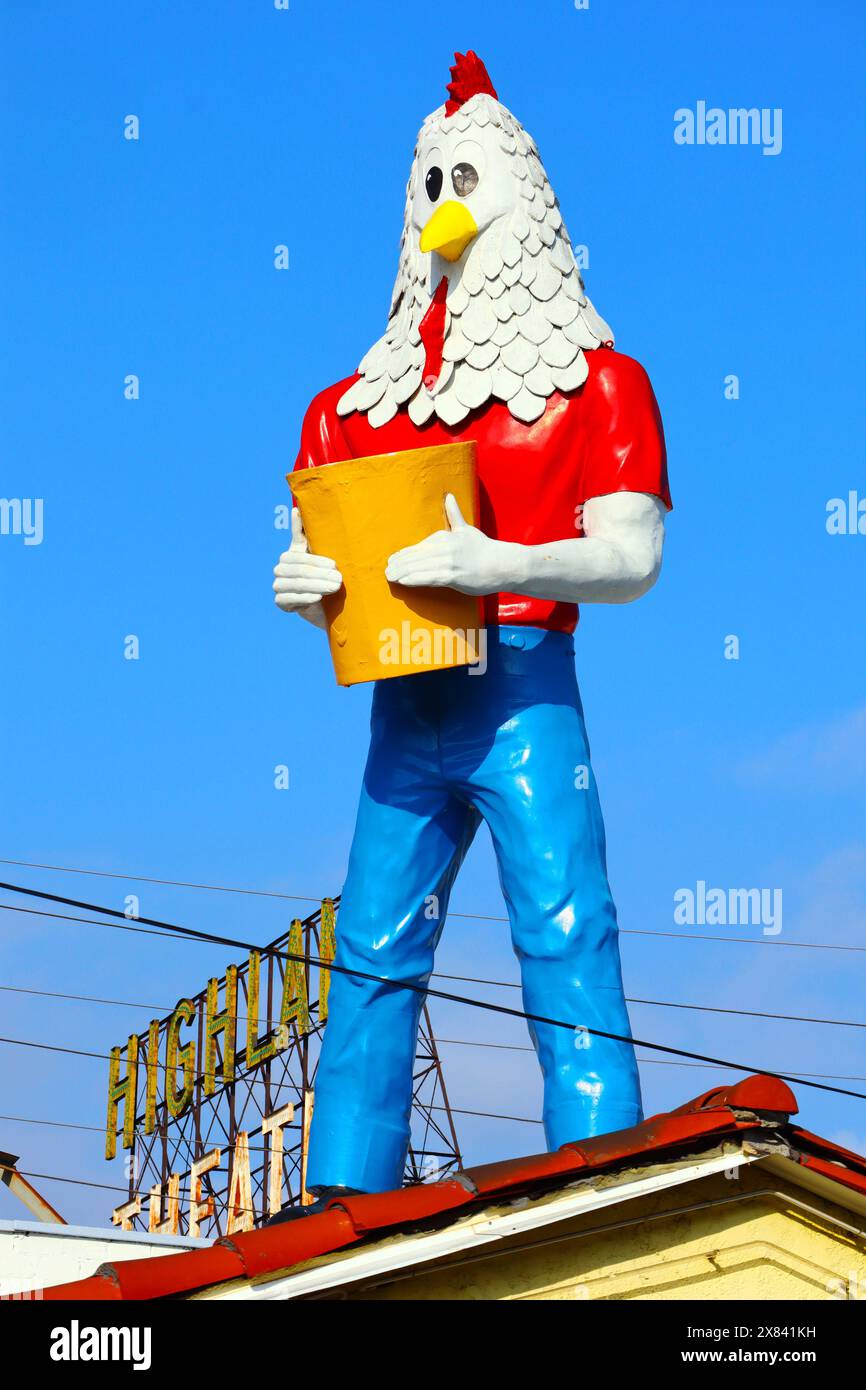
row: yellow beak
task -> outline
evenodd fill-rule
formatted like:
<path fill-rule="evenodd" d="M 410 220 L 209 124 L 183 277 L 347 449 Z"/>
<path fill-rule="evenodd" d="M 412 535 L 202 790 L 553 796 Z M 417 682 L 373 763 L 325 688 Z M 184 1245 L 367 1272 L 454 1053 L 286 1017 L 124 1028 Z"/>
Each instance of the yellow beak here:
<path fill-rule="evenodd" d="M 453 200 L 449 200 L 440 206 L 430 218 L 421 233 L 420 248 L 423 253 L 436 251 L 449 262 L 457 261 L 478 232 L 477 224 L 466 206 Z"/>

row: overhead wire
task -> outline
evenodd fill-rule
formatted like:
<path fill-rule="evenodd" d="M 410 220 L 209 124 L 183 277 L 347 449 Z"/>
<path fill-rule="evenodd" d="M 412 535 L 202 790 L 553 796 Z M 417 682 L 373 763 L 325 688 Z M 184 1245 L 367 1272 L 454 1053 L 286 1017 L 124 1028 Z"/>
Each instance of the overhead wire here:
<path fill-rule="evenodd" d="M 534 1023 L 563 1029 L 693 1060 L 745 1072 L 759 1072 L 814 1089 L 866 1100 L 866 1094 L 754 1065 L 737 1062 L 589 1026 L 576 1021 L 568 1021 L 525 1011 L 432 988 L 413 981 L 394 980 L 369 972 L 338 965 L 333 961 L 311 958 L 309 962 L 338 974 L 365 979 L 388 988 L 409 990 L 422 996 L 435 998 Z M 141 916 L 137 921 L 177 935 L 248 951 L 262 949 L 253 943 Z M 126 918 L 119 910 L 6 882 L 0 882 L 0 889 L 93 912 L 114 918 Z M 307 957 L 298 953 L 268 948 L 271 955 L 301 964 L 307 964 Z"/>
<path fill-rule="evenodd" d="M 860 1021 L 808 1016 L 689 1003 L 648 999 L 625 995 L 626 1002 L 642 1006 L 687 1010 L 713 1014 L 732 1015 L 776 1021 L 783 1021 L 859 1029 L 866 1029 L 866 1021 Z M 67 993 L 0 984 L 0 991 L 74 1002 L 83 1002 L 109 1006 L 140 1009 L 170 1014 L 175 1006 Z M 520 984 L 469 977 L 445 975 L 433 971 L 433 978 L 469 981 L 491 987 L 521 989 Z M 237 1013 L 237 1021 L 246 1021 L 247 1015 Z M 273 1025 L 273 1020 L 260 1020 L 266 1024 Z"/>
<path fill-rule="evenodd" d="M 321 895 L 288 894 L 272 890 L 263 890 L 237 886 L 203 883 L 71 866 L 64 866 L 0 858 L 0 864 L 57 872 L 115 879 L 124 881 L 230 894 L 259 897 L 287 901 L 321 902 Z M 660 937 L 667 939 L 705 941 L 738 944 L 761 945 L 785 948 L 843 951 L 866 954 L 866 947 L 843 943 L 814 942 L 709 935 L 702 933 L 668 932 L 646 929 L 620 927 L 620 934 Z M 448 917 L 507 924 L 509 919 L 501 915 L 461 912 L 450 909 Z"/>

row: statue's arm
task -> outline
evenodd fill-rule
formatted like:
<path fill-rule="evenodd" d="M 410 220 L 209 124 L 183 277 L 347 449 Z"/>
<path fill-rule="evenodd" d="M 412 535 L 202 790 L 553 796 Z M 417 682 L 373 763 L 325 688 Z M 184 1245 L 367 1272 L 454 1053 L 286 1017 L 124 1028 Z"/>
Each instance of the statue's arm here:
<path fill-rule="evenodd" d="M 445 501 L 449 527 L 392 556 L 386 572 L 390 580 L 410 586 L 451 587 L 473 595 L 507 592 L 564 602 L 626 603 L 640 597 L 653 586 L 661 570 L 666 505 L 657 497 L 643 493 L 619 492 L 588 499 L 583 510 L 583 536 L 535 546 L 494 540 L 466 522 L 452 496 Z"/>

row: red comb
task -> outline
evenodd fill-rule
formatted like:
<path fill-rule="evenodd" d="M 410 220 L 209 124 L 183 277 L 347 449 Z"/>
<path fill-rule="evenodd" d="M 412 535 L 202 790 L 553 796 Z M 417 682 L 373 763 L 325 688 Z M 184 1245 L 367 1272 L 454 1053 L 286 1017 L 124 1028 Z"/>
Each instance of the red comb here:
<path fill-rule="evenodd" d="M 464 55 L 455 52 L 455 64 L 450 68 L 452 80 L 447 86 L 450 97 L 445 106 L 446 117 L 450 117 L 466 102 L 475 95 L 483 93 L 499 99 L 484 64 L 474 51 L 470 50 Z"/>

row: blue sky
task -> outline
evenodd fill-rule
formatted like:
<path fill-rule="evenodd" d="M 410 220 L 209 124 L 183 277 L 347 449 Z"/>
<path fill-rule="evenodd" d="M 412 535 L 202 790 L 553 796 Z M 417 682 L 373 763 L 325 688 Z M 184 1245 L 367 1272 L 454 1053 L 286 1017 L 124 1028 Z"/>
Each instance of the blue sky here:
<path fill-rule="evenodd" d="M 340 890 L 365 752 L 369 689 L 338 690 L 321 636 L 272 607 L 270 570 L 286 539 L 273 525 L 307 401 L 352 368 L 386 321 L 414 133 L 443 96 L 453 49 L 477 48 L 505 102 L 535 135 L 574 241 L 589 246 L 588 289 L 623 349 L 648 367 L 665 419 L 675 503 L 662 582 L 638 605 L 584 611 L 576 657 L 605 812 L 628 995 L 644 999 L 861 1020 L 866 957 L 855 952 L 795 948 L 794 941 L 866 947 L 866 700 L 863 633 L 865 535 L 828 536 L 827 501 L 866 491 L 862 446 L 863 186 L 855 135 L 863 127 L 863 10 L 855 1 L 732 3 L 715 10 L 676 0 L 594 0 L 581 12 L 568 0 L 416 6 L 227 0 L 65 6 L 18 0 L 4 6 L 3 163 L 11 196 L 2 232 L 2 497 L 44 499 L 43 543 L 1 534 L 0 843 L 5 858 L 317 896 Z M 226 951 L 2 912 L 0 939 L 0 1034 L 102 1053 L 227 964 Z M 634 1005 L 636 1036 L 793 1072 L 866 1077 L 861 1030 Z M 0 877 L 122 908 L 125 892 L 139 891 L 142 913 L 266 942 L 286 927 L 280 902 L 9 868 Z M 0 1045 L 0 1114 L 101 1126 L 106 1066 L 90 1059 Z M 454 1105 L 536 1118 L 541 1090 L 531 1054 L 442 1045 Z M 675 925 L 673 894 L 698 883 L 783 890 L 783 932 Z M 98 1133 L 0 1121 L 0 1142 L 29 1170 L 112 1183 Z M 697 105 L 782 109 L 783 149 L 675 144 L 674 111 Z M 504 923 L 454 916 L 437 962 L 443 972 L 516 979 Z M 866 1148 L 866 1102 L 799 1090 L 808 1127 Z M 538 1126 L 461 1118 L 468 1162 L 542 1148 Z M 454 892 L 455 910 L 498 918 L 503 912 L 490 845 L 481 834 Z M 647 1112 L 678 1104 L 718 1081 L 718 1071 L 643 1065 Z M 526 1044 L 519 1024 L 434 1005 L 442 1037 Z M 46 1182 L 44 1190 L 71 1220 L 106 1221 L 113 1194 Z M 9 992 L 8 986 L 141 1001 L 142 1009 L 74 1003 Z M 140 400 L 123 399 L 126 374 L 140 376 Z M 140 140 L 122 138 L 126 115 L 140 117 Z M 290 269 L 274 270 L 275 245 L 289 246 Z M 274 789 L 275 765 L 290 767 L 289 790 Z M 128 634 L 140 638 L 140 660 L 123 659 Z M 740 660 L 724 659 L 729 635 L 740 638 Z M 739 377 L 739 400 L 724 398 L 728 375 Z M 18 1211 L 4 1189 L 0 1217 Z"/>

